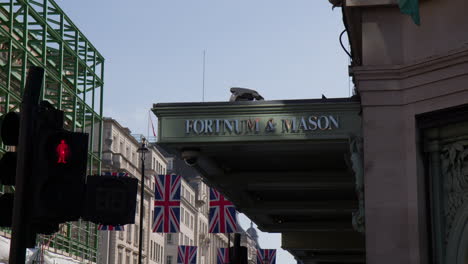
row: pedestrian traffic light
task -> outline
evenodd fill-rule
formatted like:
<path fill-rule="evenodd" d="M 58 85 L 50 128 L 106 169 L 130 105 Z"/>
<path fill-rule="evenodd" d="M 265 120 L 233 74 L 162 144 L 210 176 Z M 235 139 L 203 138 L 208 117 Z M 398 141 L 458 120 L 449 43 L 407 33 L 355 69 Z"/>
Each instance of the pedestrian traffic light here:
<path fill-rule="evenodd" d="M 230 263 L 248 264 L 248 252 L 247 247 L 243 246 L 240 246 L 237 253 L 234 248 L 235 247 L 230 247 L 229 250 L 229 259 Z M 235 255 L 238 254 L 239 256 Z"/>
<path fill-rule="evenodd" d="M 15 112 L 8 112 L 3 118 L 1 124 L 1 129 L 0 131 L 3 144 L 9 146 L 11 150 L 11 148 L 18 145 L 19 127 L 19 119 L 20 121 L 19 113 Z M 16 161 L 17 157 L 16 152 L 10 151 L 6 151 L 2 156 L 0 163 L 0 169 L 1 173 L 0 178 L 0 184 L 5 185 L 15 185 L 16 169 Z"/>
<path fill-rule="evenodd" d="M 1 212 L 0 219 L 0 227 L 11 227 L 12 221 L 13 208 L 14 198 L 14 194 L 12 193 L 5 193 L 0 196 L 0 209 L 2 213 Z"/>
<path fill-rule="evenodd" d="M 88 134 L 84 133 L 74 132 L 67 131 L 63 129 L 63 121 L 64 115 L 63 111 L 54 109 L 50 104 L 43 102 L 41 105 L 36 131 L 37 143 L 33 162 L 34 174 L 33 180 L 36 185 L 34 192 L 34 199 L 33 220 L 38 222 L 49 221 L 53 221 L 59 223 L 69 221 L 78 220 L 81 215 L 81 206 L 83 202 L 86 175 L 88 151 Z"/>
<path fill-rule="evenodd" d="M 86 193 L 86 197 L 84 205 L 85 209 L 84 210 L 83 219 L 99 224 L 112 225 L 118 225 L 133 224 L 135 220 L 136 200 L 138 185 L 138 179 L 129 177 L 101 176 L 87 176 Z"/>
<path fill-rule="evenodd" d="M 14 146 L 18 146 L 19 126 L 19 113 L 15 112 L 10 112 L 2 117 L 0 133 L 4 145 L 9 146 L 10 150 L 12 150 Z M 15 185 L 16 171 L 17 157 L 16 152 L 10 151 L 6 151 L 2 156 L 0 160 L 0 184 L 10 186 Z M 12 221 L 14 198 L 14 193 L 3 193 L 0 197 L 0 211 L 2 212 L 0 215 L 0 226 L 5 227 L 11 227 Z"/>

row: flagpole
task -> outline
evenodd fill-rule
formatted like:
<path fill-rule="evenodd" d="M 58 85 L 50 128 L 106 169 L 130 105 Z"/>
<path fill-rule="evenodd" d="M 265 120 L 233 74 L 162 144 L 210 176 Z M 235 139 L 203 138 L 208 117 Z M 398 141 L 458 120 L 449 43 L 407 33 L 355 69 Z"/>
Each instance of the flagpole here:
<path fill-rule="evenodd" d="M 148 110 L 148 114 L 147 127 L 147 138 L 149 139 L 150 122 L 152 123 L 150 115 L 151 111 L 152 110 Z"/>
<path fill-rule="evenodd" d="M 202 89 L 202 102 L 206 101 L 205 100 L 205 64 L 206 50 L 204 50 L 203 53 L 203 72 Z"/>
<path fill-rule="evenodd" d="M 144 208 L 144 204 L 145 174 L 145 154 L 149 151 L 147 147 L 146 146 L 146 139 L 143 137 L 141 141 L 141 147 L 139 147 L 137 151 L 141 154 L 140 161 L 141 159 L 141 171 L 140 192 L 140 208 L 139 212 L 140 216 L 139 236 L 138 253 L 138 264 L 142 264 L 142 244 L 144 243 L 143 238 L 144 234 L 143 233 Z M 137 232 L 136 229 L 135 232 Z"/>

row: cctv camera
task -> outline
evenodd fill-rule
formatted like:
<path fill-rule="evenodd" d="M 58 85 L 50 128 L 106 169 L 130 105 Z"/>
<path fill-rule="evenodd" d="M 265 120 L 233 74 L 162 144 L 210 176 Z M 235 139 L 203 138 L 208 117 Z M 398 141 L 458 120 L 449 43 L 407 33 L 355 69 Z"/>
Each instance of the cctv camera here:
<path fill-rule="evenodd" d="M 181 156 L 187 165 L 191 166 L 195 166 L 197 163 L 200 153 L 198 150 L 184 150 L 181 152 Z"/>

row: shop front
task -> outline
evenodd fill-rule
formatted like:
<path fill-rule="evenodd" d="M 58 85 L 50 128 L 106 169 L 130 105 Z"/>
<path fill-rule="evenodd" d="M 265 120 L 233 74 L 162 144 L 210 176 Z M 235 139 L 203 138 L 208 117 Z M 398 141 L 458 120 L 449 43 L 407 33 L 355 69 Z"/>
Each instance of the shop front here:
<path fill-rule="evenodd" d="M 305 263 L 365 263 L 363 168 L 360 102 L 353 98 L 306 100 L 258 101 L 191 103 L 163 103 L 154 105 L 153 112 L 158 116 L 158 144 L 167 151 L 177 155 L 199 171 L 206 182 L 219 190 L 235 204 L 237 209 L 253 220 L 262 231 L 282 233 L 282 246 Z"/>

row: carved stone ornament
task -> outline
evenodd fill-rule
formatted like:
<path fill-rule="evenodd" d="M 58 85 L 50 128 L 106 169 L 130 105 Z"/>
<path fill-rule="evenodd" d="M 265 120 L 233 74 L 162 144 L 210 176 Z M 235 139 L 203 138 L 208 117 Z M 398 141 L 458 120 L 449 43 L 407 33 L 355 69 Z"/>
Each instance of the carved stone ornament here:
<path fill-rule="evenodd" d="M 446 243 L 451 233 L 456 216 L 464 204 L 468 202 L 468 140 L 463 140 L 443 146 L 441 154 L 441 162 L 442 174 L 444 182 L 444 191 L 446 199 L 444 203 L 445 220 L 445 233 Z"/>
<path fill-rule="evenodd" d="M 359 207 L 358 210 L 352 213 L 352 224 L 355 230 L 364 234 L 365 230 L 365 217 L 364 194 L 364 174 L 363 151 L 363 141 L 362 137 L 358 136 L 354 136 L 350 138 L 350 150 L 351 154 L 350 158 L 355 177 L 355 191 L 358 198 L 358 203 Z"/>

